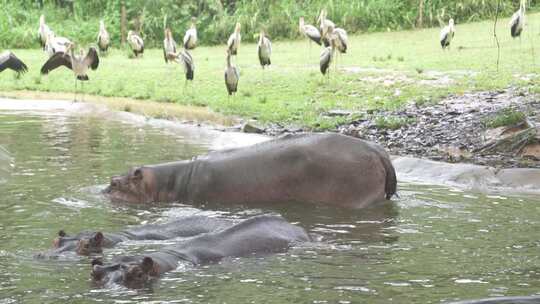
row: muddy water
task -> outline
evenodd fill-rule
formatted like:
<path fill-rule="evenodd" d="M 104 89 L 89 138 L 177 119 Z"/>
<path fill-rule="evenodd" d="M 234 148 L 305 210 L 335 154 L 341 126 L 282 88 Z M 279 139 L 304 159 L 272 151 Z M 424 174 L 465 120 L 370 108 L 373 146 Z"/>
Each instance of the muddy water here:
<path fill-rule="evenodd" d="M 80 109 L 62 110 L 68 103 L 41 109 L 5 105 L 0 112 L 0 222 L 0 303 L 250 303 L 438 303 L 450 300 L 503 295 L 528 295 L 540 292 L 540 198 L 531 196 L 485 195 L 436 186 L 400 184 L 400 197 L 394 203 L 363 211 L 338 210 L 322 207 L 285 205 L 248 207 L 207 206 L 199 209 L 179 204 L 142 206 L 112 204 L 98 194 L 109 177 L 133 165 L 182 159 L 220 148 L 252 143 L 262 139 L 189 128 L 171 128 L 161 123 L 148 124 L 143 120 L 108 117 L 102 113 L 83 113 Z M 238 219 L 269 212 L 278 213 L 308 230 L 314 236 L 315 242 L 276 256 L 227 260 L 217 265 L 198 268 L 182 268 L 166 275 L 149 289 L 132 291 L 120 288 L 102 289 L 92 286 L 89 277 L 89 259 L 69 256 L 59 260 L 35 261 L 32 254 L 50 247 L 52 238 L 60 228 L 73 233 L 84 229 L 119 230 L 131 225 L 156 222 L 196 213 Z M 105 257 L 156 250 L 175 241 L 162 242 L 129 242 L 105 252 Z"/>

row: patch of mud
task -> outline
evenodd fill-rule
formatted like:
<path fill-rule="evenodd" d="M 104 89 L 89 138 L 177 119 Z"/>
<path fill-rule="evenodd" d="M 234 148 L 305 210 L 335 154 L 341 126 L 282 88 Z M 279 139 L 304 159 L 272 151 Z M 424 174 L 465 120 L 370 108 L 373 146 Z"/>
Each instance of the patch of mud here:
<path fill-rule="evenodd" d="M 488 118 L 492 117 L 504 109 L 525 113 L 531 123 L 536 126 L 540 120 L 540 102 L 536 96 L 512 89 L 503 91 L 470 93 L 462 95 L 451 96 L 436 105 L 422 107 L 412 104 L 402 110 L 394 111 L 387 111 L 375 113 L 369 118 L 363 118 L 338 128 L 339 132 L 379 143 L 388 149 L 392 154 L 401 155 L 408 155 L 449 162 L 465 162 L 496 167 L 529 167 L 540 168 L 540 160 L 537 152 L 540 146 L 533 144 L 524 147 L 520 147 L 519 151 L 493 151 L 485 152 L 482 148 L 494 138 L 487 137 L 485 122 Z M 384 129 L 376 125 L 375 117 L 392 117 L 398 120 L 408 122 L 395 129 Z"/>
<path fill-rule="evenodd" d="M 420 69 L 416 70 L 419 74 L 420 80 L 397 71 L 385 69 L 353 67 L 345 67 L 341 69 L 344 72 L 352 74 L 372 74 L 367 76 L 359 78 L 359 81 L 381 85 L 387 87 L 398 85 L 407 85 L 418 84 L 426 86 L 439 87 L 447 87 L 455 83 L 456 79 L 466 77 L 473 77 L 478 73 L 471 71 L 453 71 L 443 72 L 430 70 L 426 72 Z"/>

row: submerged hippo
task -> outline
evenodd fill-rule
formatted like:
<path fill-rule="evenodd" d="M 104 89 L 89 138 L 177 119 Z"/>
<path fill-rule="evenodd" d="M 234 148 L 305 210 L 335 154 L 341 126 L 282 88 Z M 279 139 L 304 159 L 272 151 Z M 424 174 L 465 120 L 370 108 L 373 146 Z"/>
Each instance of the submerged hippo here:
<path fill-rule="evenodd" d="M 470 300 L 448 303 L 449 304 L 540 304 L 540 296 L 523 296 L 521 297 L 499 297 L 489 298 L 477 300 Z"/>
<path fill-rule="evenodd" d="M 107 233 L 86 231 L 73 236 L 68 236 L 62 231 L 59 232 L 59 236 L 53 241 L 54 249 L 45 252 L 37 254 L 35 258 L 54 258 L 68 252 L 74 252 L 80 255 L 86 255 L 102 253 L 103 248 L 110 248 L 119 243 L 130 240 L 166 240 L 181 237 L 191 237 L 200 234 L 222 230 L 233 225 L 233 222 L 229 220 L 204 216 L 188 216 L 163 224 L 153 224 L 143 225 L 135 227 L 115 233 Z"/>
<path fill-rule="evenodd" d="M 113 284 L 120 284 L 130 288 L 142 288 L 146 282 L 178 267 L 180 263 L 196 265 L 215 263 L 227 257 L 243 257 L 283 252 L 296 243 L 305 242 L 311 240 L 305 230 L 289 223 L 281 217 L 275 216 L 262 215 L 253 217 L 220 232 L 210 233 L 201 235 L 177 245 L 166 247 L 159 251 L 139 256 L 127 256 L 116 258 L 112 264 L 105 265 L 98 259 L 92 261 L 92 277 L 95 283 L 99 285 L 109 286 Z"/>
<path fill-rule="evenodd" d="M 190 160 L 133 168 L 126 175 L 113 177 L 110 184 L 103 192 L 114 201 L 131 202 L 138 203 L 179 201 L 183 203 L 201 204 L 206 203 L 259 203 L 296 202 L 333 204 L 347 207 L 360 208 L 381 200 L 389 199 L 396 193 L 396 175 L 388 154 L 378 145 L 348 136 L 332 133 L 325 134 L 293 135 L 248 147 L 213 153 Z"/>

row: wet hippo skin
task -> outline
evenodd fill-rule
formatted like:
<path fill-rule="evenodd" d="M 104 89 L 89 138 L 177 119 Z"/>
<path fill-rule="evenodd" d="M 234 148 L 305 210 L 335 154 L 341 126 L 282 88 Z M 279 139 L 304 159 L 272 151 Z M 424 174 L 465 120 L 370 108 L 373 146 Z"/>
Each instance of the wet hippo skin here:
<path fill-rule="evenodd" d="M 54 249 L 36 255 L 35 258 L 54 258 L 68 252 L 74 252 L 80 255 L 88 255 L 97 253 L 101 253 L 103 248 L 108 248 L 112 247 L 118 243 L 130 240 L 165 240 L 180 237 L 190 237 L 204 233 L 219 231 L 224 229 L 233 225 L 233 221 L 224 219 L 205 216 L 188 216 L 163 224 L 151 224 L 138 226 L 115 233 L 103 233 L 99 231 L 95 232 L 89 231 L 82 232 L 74 236 L 67 236 L 62 230 L 53 243 Z"/>
<path fill-rule="evenodd" d="M 305 230 L 289 223 L 281 217 L 275 216 L 263 215 L 253 217 L 231 227 L 219 232 L 203 234 L 177 245 L 166 247 L 157 252 L 153 252 L 146 255 L 117 257 L 111 264 L 104 265 L 100 260 L 93 260 L 92 265 L 92 277 L 95 284 L 107 286 L 114 284 L 120 284 L 130 288 L 140 288 L 151 279 L 157 277 L 166 272 L 176 269 L 180 263 L 198 265 L 216 263 L 227 257 L 244 257 L 256 255 L 264 255 L 286 251 L 293 244 L 309 241 L 310 239 Z"/>
<path fill-rule="evenodd" d="M 111 178 L 111 184 L 103 191 L 111 200 L 136 203 L 163 202 L 179 201 L 183 203 L 200 204 L 208 203 L 241 204 L 259 203 L 266 204 L 289 202 L 318 203 L 355 208 L 361 208 L 382 200 L 391 198 L 396 191 L 396 175 L 388 154 L 378 145 L 348 136 L 332 133 L 319 134 L 292 135 L 245 148 L 216 152 L 190 160 L 132 168 L 126 175 Z"/>

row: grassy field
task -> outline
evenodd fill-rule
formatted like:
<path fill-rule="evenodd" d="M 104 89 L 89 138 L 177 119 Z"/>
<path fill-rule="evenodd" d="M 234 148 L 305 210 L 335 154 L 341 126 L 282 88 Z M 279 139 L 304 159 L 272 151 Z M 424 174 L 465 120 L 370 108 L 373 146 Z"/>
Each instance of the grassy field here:
<path fill-rule="evenodd" d="M 90 81 L 83 86 L 85 94 L 112 97 L 124 97 L 182 105 L 205 107 L 220 114 L 258 120 L 261 124 L 276 123 L 310 128 L 315 130 L 328 129 L 352 117 L 329 117 L 324 114 L 331 110 L 338 109 L 356 111 L 399 108 L 409 103 L 423 104 L 437 101 L 450 94 L 460 94 L 471 91 L 501 89 L 511 86 L 529 87 L 540 79 L 535 77 L 540 65 L 540 14 L 529 15 L 522 39 L 512 40 L 509 34 L 508 19 L 499 20 L 497 31 L 501 47 L 499 71 L 496 66 L 497 49 L 493 34 L 493 21 L 458 25 L 451 51 L 442 51 L 438 43 L 439 29 L 367 34 L 350 37 L 349 53 L 339 58 L 337 71 L 333 69 L 329 80 L 320 74 L 318 64 L 321 49 L 315 45 L 310 46 L 307 40 L 295 41 L 276 41 L 273 45 L 272 67 L 266 71 L 259 67 L 255 44 L 242 44 L 236 63 L 240 70 L 239 94 L 229 99 L 224 85 L 225 47 L 200 47 L 192 52 L 196 64 L 195 81 L 186 87 L 180 65 L 165 65 L 161 50 L 147 50 L 142 59 L 129 59 L 127 50 L 115 49 L 107 57 L 101 58 L 99 70 L 89 73 Z M 13 50 L 30 68 L 30 72 L 17 79 L 11 71 L 0 74 L 0 91 L 34 90 L 53 92 L 74 92 L 74 78 L 68 69 L 59 69 L 46 76 L 39 76 L 39 69 L 48 57 L 39 50 Z M 138 112 L 135 104 L 125 108 L 130 111 Z M 183 116 L 179 113 L 172 116 Z"/>

